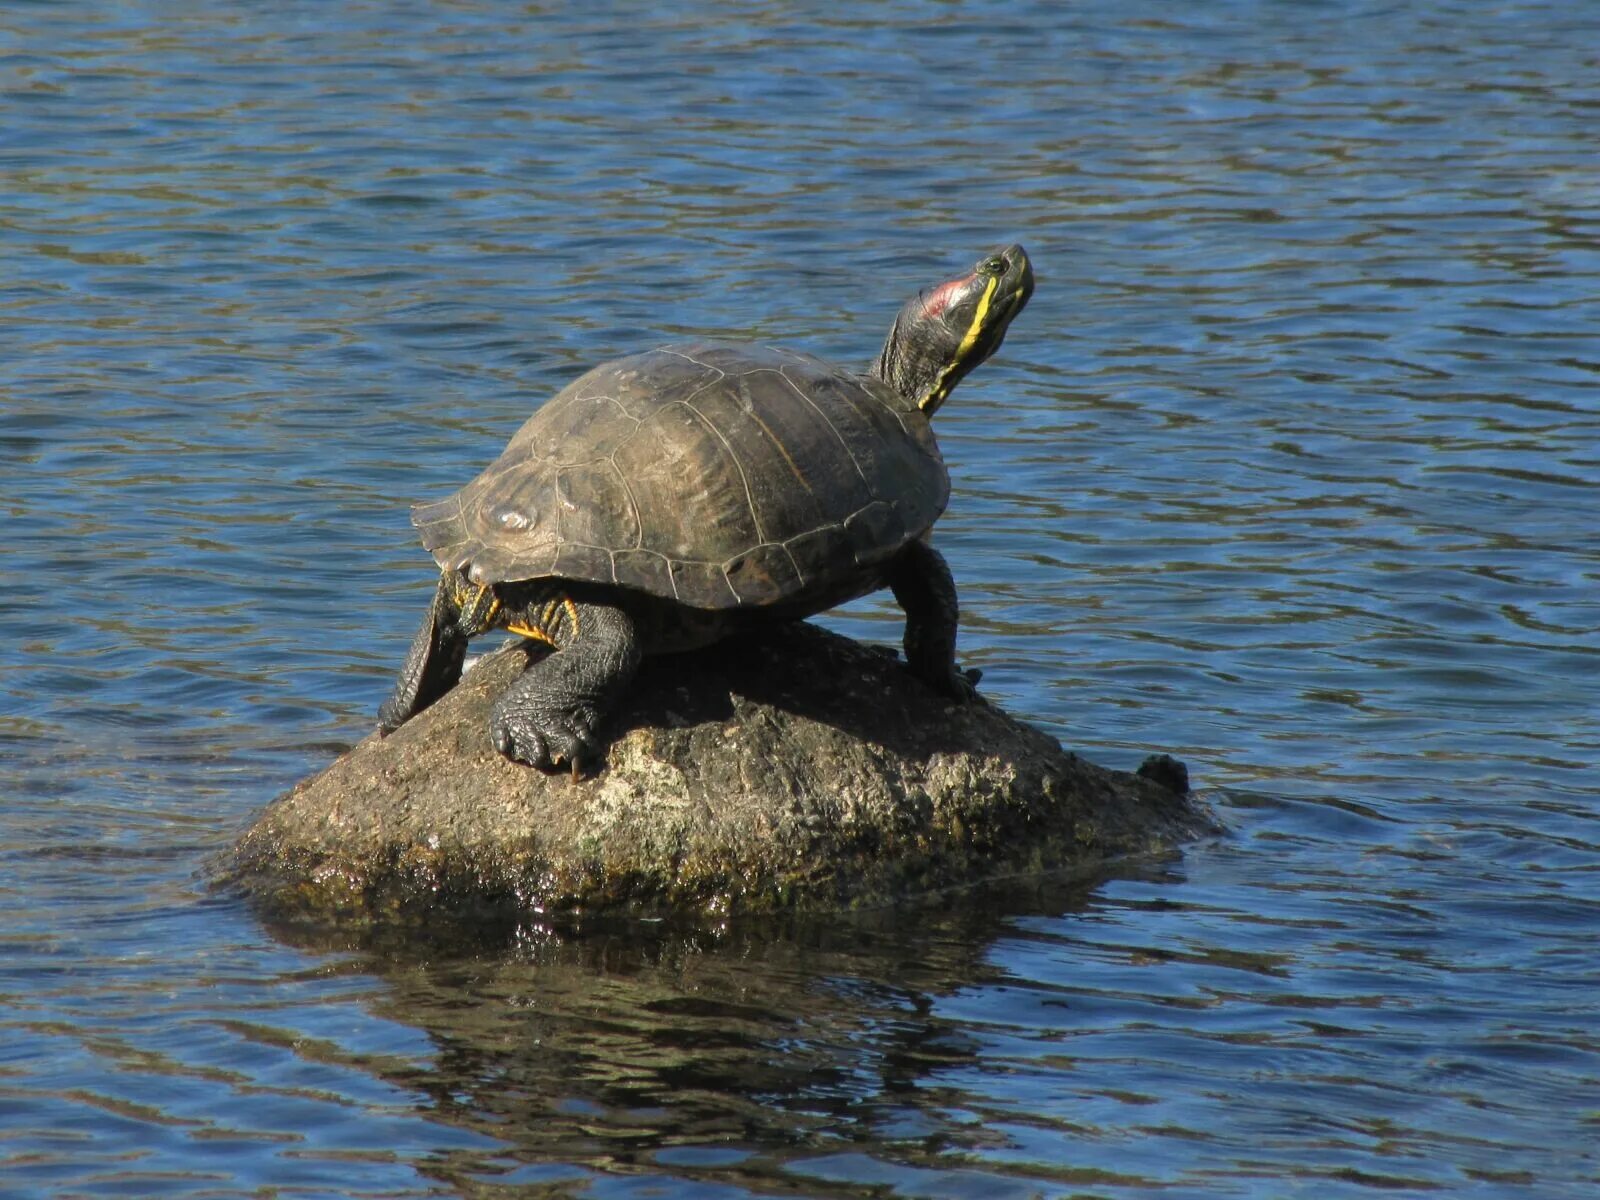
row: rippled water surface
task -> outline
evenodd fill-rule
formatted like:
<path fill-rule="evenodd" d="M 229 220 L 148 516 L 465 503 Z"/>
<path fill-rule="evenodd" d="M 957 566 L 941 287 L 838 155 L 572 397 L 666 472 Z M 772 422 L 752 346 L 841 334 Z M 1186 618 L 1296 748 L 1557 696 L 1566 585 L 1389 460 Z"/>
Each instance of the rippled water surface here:
<path fill-rule="evenodd" d="M 495 4 L 8 5 L 0 13 L 0 562 L 0 1195 L 167 1196 L 1589 1196 L 1600 1181 L 1600 779 L 1600 302 L 1600 58 L 1589 4 L 1119 2 L 817 5 L 499 5 Z M 865 363 L 904 296 L 1013 238 L 1029 246 L 1041 286 L 1002 352 L 939 415 L 956 494 L 938 533 L 964 595 L 963 652 L 995 699 L 1112 766 L 1164 749 L 1184 757 L 1232 832 L 1171 862 L 841 922 L 683 938 L 641 930 L 478 953 L 355 952 L 279 939 L 204 878 L 253 810 L 367 731 L 431 587 L 405 508 L 468 479 L 538 402 L 589 364 L 684 334 L 751 335 Z M 876 600 L 830 618 L 852 634 L 893 642 L 895 613 Z"/>

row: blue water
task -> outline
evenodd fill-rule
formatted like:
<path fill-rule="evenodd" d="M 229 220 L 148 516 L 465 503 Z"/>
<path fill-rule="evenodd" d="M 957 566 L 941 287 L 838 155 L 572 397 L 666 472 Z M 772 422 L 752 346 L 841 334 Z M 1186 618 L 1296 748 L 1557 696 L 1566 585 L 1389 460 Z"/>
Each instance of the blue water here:
<path fill-rule="evenodd" d="M 818 4 L 532 6 L 528 4 L 7 5 L 0 30 L 0 1196 L 1591 1196 L 1600 1180 L 1600 632 L 1600 210 L 1594 8 L 1565 3 L 894 3 L 857 10 Z M 496 949 L 363 951 L 280 939 L 206 877 L 253 811 L 367 732 L 432 586 L 405 509 L 469 479 L 538 402 L 592 363 L 682 336 L 754 336 L 865 364 L 903 297 L 1010 239 L 1030 248 L 1040 288 L 999 357 L 961 387 L 937 420 L 956 491 L 937 533 L 963 593 L 962 655 L 993 698 L 1097 761 L 1127 768 L 1154 749 L 1183 757 L 1232 832 L 1171 862 L 1126 864 L 1094 882 L 1041 880 L 904 912 L 684 938 L 642 929 L 566 944 L 538 934 Z M 836 629 L 892 643 L 897 616 L 880 598 L 831 617 Z"/>

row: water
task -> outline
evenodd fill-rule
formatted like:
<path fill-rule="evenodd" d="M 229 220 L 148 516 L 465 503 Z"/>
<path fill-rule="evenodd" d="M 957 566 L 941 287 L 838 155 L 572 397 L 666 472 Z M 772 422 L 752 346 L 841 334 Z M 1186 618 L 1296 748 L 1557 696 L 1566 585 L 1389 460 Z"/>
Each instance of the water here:
<path fill-rule="evenodd" d="M 0 1194 L 188 1196 L 1589 1196 L 1600 1175 L 1599 783 L 1600 219 L 1593 11 L 1584 4 L 890 4 L 847 17 L 834 5 L 452 5 L 10 5 L 0 17 L 0 503 Z M 1041 286 L 1003 351 L 939 415 L 956 498 L 939 531 L 966 606 L 962 651 L 994 698 L 1112 766 L 1164 749 L 1184 757 L 1233 832 L 1170 863 L 1129 864 L 1088 885 L 1050 880 L 904 913 L 685 938 L 647 930 L 457 953 L 294 944 L 205 886 L 206 866 L 264 802 L 366 732 L 428 595 L 430 571 L 404 510 L 469 478 L 538 401 L 591 363 L 684 335 L 757 336 L 864 363 L 905 295 L 1011 238 L 1029 246 Z M 891 642 L 895 614 L 880 600 L 834 616 L 836 628 Z"/>

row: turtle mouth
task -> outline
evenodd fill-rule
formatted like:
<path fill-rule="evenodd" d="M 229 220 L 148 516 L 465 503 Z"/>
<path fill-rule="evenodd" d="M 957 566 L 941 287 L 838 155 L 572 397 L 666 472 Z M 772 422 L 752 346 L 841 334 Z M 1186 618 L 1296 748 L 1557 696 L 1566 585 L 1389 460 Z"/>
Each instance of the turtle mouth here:
<path fill-rule="evenodd" d="M 969 337 L 982 344 L 981 356 L 986 358 L 1001 346 L 1010 323 L 1027 304 L 1034 291 L 1035 280 L 1030 259 L 1020 244 L 1011 244 L 995 251 L 980 261 L 969 280 L 985 287 L 986 291 L 975 326 Z M 971 348 L 964 345 L 963 352 Z"/>
<path fill-rule="evenodd" d="M 1012 244 L 995 252 L 986 262 L 998 260 L 1005 265 L 996 291 L 999 305 L 1012 314 L 1024 307 L 1033 294 L 1035 279 L 1030 259 L 1021 244 Z"/>

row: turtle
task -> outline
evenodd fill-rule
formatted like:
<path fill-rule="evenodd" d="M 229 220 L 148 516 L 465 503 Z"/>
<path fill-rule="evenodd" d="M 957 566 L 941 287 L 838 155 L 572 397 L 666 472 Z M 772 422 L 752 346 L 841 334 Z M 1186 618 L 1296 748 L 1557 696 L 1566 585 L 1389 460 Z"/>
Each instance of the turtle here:
<path fill-rule="evenodd" d="M 757 344 L 708 341 L 669 344 L 592 368 L 550 399 L 513 435 L 498 459 L 457 493 L 412 508 L 412 522 L 441 570 L 432 602 L 379 717 L 379 734 L 389 734 L 449 691 L 461 678 L 468 638 L 499 628 L 547 647 L 492 704 L 489 737 L 502 756 L 549 771 L 569 766 L 574 776 L 605 754 L 604 720 L 623 698 L 644 655 L 692 650 L 745 630 L 807 617 L 887 586 L 905 612 L 904 651 L 911 672 L 952 700 L 972 700 L 976 678 L 955 665 L 958 601 L 951 570 L 926 537 L 949 500 L 949 477 L 929 422 L 962 377 L 994 353 L 1035 287 L 1031 262 L 1015 243 L 985 256 L 969 271 L 917 294 L 902 306 L 874 364 L 860 373 L 806 354 Z"/>

